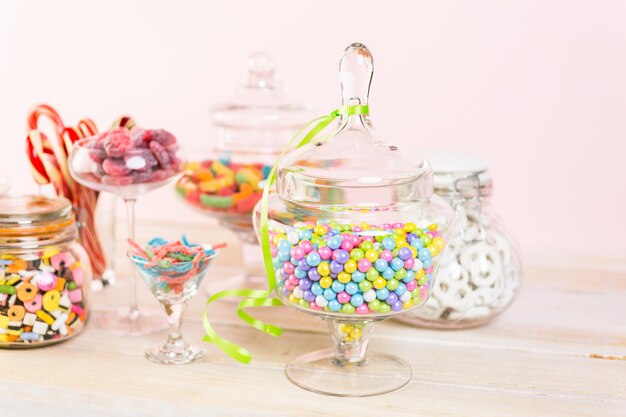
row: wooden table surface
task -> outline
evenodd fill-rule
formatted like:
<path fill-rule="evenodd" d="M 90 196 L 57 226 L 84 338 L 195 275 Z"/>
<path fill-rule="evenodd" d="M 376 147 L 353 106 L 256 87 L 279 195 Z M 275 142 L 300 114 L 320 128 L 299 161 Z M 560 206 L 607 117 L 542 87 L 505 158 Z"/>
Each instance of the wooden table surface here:
<path fill-rule="evenodd" d="M 282 326 L 284 333 L 280 338 L 270 337 L 244 324 L 236 317 L 234 304 L 214 303 L 208 311 L 218 333 L 249 348 L 254 356 L 251 365 L 237 363 L 214 346 L 200 341 L 203 334 L 200 318 L 206 296 L 200 293 L 191 301 L 182 331 L 188 340 L 203 345 L 208 353 L 202 361 L 185 366 L 165 366 L 148 362 L 143 355 L 146 348 L 164 340 L 167 332 L 135 338 L 113 336 L 90 325 L 81 335 L 65 343 L 46 348 L 26 350 L 0 350 L 0 415 L 67 416 L 325 416 L 536 416 L 626 416 L 626 266 L 605 270 L 599 262 L 597 267 L 559 266 L 526 268 L 524 285 L 512 307 L 488 326 L 464 331 L 439 331 L 419 329 L 391 320 L 376 325 L 369 349 L 394 353 L 408 361 L 413 367 L 412 383 L 397 392 L 369 398 L 334 398 L 311 393 L 292 385 L 284 375 L 284 365 L 293 357 L 315 349 L 330 347 L 326 323 L 283 307 L 258 310 L 257 316 Z M 232 246 L 221 254 L 205 280 L 215 280 L 236 270 L 239 257 L 234 236 L 209 225 L 188 227 L 192 238 L 210 241 L 228 240 Z M 105 306 L 124 306 L 127 302 L 127 283 L 123 278 L 115 286 L 93 295 L 92 304 L 94 311 Z M 176 236 L 176 227 L 140 225 L 140 239 L 155 235 Z M 158 306 L 144 285 L 139 283 L 141 306 Z"/>

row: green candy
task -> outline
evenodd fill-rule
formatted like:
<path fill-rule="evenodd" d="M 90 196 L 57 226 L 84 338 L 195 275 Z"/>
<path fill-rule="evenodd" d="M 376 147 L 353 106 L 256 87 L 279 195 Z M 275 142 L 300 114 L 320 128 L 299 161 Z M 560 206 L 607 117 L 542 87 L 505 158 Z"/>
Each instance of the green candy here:
<path fill-rule="evenodd" d="M 201 204 L 206 207 L 217 208 L 228 208 L 233 206 L 234 202 L 231 196 L 215 196 L 204 194 L 200 194 L 200 200 Z"/>
<path fill-rule="evenodd" d="M 67 284 L 68 291 L 69 290 L 73 290 L 77 288 L 77 284 L 74 282 L 72 281 Z"/>
<path fill-rule="evenodd" d="M 16 294 L 17 291 L 15 287 L 7 285 L 0 285 L 0 293 L 2 293 L 12 295 Z"/>
<path fill-rule="evenodd" d="M 359 289 L 364 293 L 368 291 L 372 288 L 372 282 L 371 282 L 367 280 L 363 280 L 357 285 L 359 285 Z"/>
<path fill-rule="evenodd" d="M 379 273 L 376 269 L 372 268 L 366 272 L 366 279 L 373 282 L 377 278 L 379 277 Z"/>
<path fill-rule="evenodd" d="M 407 273 L 405 268 L 404 270 L 404 268 L 397 271 L 395 271 L 394 276 L 395 279 L 400 280 L 404 279 L 405 278 Z"/>
<path fill-rule="evenodd" d="M 362 249 L 362 251 L 365 251 L 373 249 L 374 246 L 372 242 L 368 241 L 363 241 L 359 246 L 360 249 Z"/>
<path fill-rule="evenodd" d="M 387 313 L 391 311 L 391 306 L 390 306 L 386 303 L 382 302 L 378 311 L 381 313 Z"/>
<path fill-rule="evenodd" d="M 371 311 L 378 312 L 381 306 L 381 302 L 377 299 L 374 300 L 368 303 L 368 306 Z"/>
<path fill-rule="evenodd" d="M 393 278 L 389 280 L 388 279 L 386 286 L 387 289 L 391 291 L 393 291 L 398 288 L 399 284 L 398 280 L 397 280 Z"/>
<path fill-rule="evenodd" d="M 349 314 L 350 314 L 354 313 L 355 309 L 355 308 L 352 304 L 348 303 L 345 304 L 344 303 L 341 309 L 342 313 Z"/>
<path fill-rule="evenodd" d="M 358 248 L 354 248 L 350 253 L 350 256 L 353 260 L 357 261 L 361 259 L 365 256 L 363 250 Z"/>

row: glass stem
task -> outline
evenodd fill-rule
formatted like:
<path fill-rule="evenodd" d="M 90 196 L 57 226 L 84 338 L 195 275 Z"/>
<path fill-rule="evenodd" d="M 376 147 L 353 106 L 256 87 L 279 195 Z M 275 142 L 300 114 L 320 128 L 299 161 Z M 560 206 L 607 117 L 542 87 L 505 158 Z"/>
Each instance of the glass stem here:
<path fill-rule="evenodd" d="M 182 351 L 185 347 L 185 343 L 182 337 L 181 329 L 183 314 L 186 308 L 186 303 L 177 303 L 173 304 L 162 304 L 167 314 L 170 329 L 166 345 L 168 351 Z"/>
<path fill-rule="evenodd" d="M 329 320 L 328 323 L 335 353 L 335 357 L 333 363 L 338 366 L 345 366 L 349 364 L 362 363 L 366 362 L 366 353 L 369 340 L 369 336 L 373 326 L 373 322 L 362 322 L 335 320 Z"/>
<path fill-rule="evenodd" d="M 140 317 L 140 312 L 138 308 L 137 293 L 137 273 L 130 259 L 129 259 L 131 275 L 130 278 L 130 320 L 136 320 Z M 136 199 L 125 199 L 126 212 L 127 218 L 127 234 L 130 239 L 135 240 L 135 207 Z"/>

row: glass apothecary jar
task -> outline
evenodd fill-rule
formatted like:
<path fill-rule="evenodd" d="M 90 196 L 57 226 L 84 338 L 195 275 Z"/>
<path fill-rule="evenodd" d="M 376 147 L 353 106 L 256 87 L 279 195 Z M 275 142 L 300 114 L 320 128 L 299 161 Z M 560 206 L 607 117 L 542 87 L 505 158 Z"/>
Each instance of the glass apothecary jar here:
<path fill-rule="evenodd" d="M 374 322 L 412 311 L 425 302 L 434 282 L 438 263 L 454 221 L 454 212 L 444 200 L 433 194 L 431 166 L 428 161 L 416 155 L 403 152 L 397 147 L 380 140 L 370 121 L 368 99 L 373 70 L 373 60 L 369 50 L 363 44 L 355 43 L 346 48 L 340 62 L 343 105 L 337 112 L 340 116 L 331 135 L 321 134 L 280 161 L 277 168 L 275 191 L 269 193 L 267 224 L 270 251 L 275 272 L 278 298 L 289 307 L 328 321 L 334 348 L 308 353 L 291 361 L 286 370 L 288 378 L 299 386 L 315 392 L 340 396 L 365 396 L 393 391 L 409 382 L 411 375 L 410 366 L 400 358 L 387 354 L 366 354 L 369 337 Z M 261 203 L 254 209 L 257 231 L 265 230 Z"/>
<path fill-rule="evenodd" d="M 468 155 L 436 152 L 427 155 L 433 164 L 434 174 L 433 179 L 435 192 L 447 200 L 455 209 L 457 222 L 447 250 L 441 263 L 437 282 L 427 303 L 420 309 L 398 318 L 403 321 L 423 327 L 460 329 L 478 326 L 487 323 L 507 308 L 513 301 L 522 281 L 522 266 L 515 243 L 499 216 L 493 213 L 489 205 L 493 187 L 488 161 Z"/>
<path fill-rule="evenodd" d="M 190 160 L 181 179 L 176 184 L 177 193 L 187 204 L 205 214 L 218 220 L 222 226 L 236 233 L 242 245 L 243 272 L 218 281 L 209 281 L 207 287 L 209 294 L 227 288 L 263 286 L 265 280 L 262 276 L 262 262 L 258 245 L 254 232 L 251 215 L 254 207 L 261 197 L 263 186 L 271 168 L 280 153 L 298 129 L 310 119 L 311 113 L 307 106 L 296 102 L 275 79 L 275 63 L 269 55 L 258 52 L 250 55 L 247 61 L 248 79 L 232 100 L 214 106 L 211 111 L 212 123 L 211 139 L 213 143 L 209 152 Z"/>
<path fill-rule="evenodd" d="M 0 196 L 0 347 L 16 348 L 35 347 L 64 341 L 80 333 L 90 313 L 88 307 L 91 272 L 88 256 L 78 241 L 78 234 L 70 201 L 62 198 L 51 198 L 40 196 Z"/>

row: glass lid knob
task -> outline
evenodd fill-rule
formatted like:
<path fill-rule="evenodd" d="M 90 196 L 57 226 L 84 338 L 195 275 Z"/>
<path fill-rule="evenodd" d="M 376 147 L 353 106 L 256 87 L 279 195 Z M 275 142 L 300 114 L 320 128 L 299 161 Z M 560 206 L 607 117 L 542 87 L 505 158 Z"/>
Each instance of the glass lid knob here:
<path fill-rule="evenodd" d="M 246 64 L 248 71 L 248 78 L 247 87 L 266 88 L 272 88 L 274 84 L 275 63 L 271 56 L 262 52 L 254 52 L 248 58 Z"/>
<path fill-rule="evenodd" d="M 345 49 L 341 57 L 339 65 L 339 71 L 342 93 L 343 105 L 368 105 L 369 91 L 373 75 L 373 58 L 368 48 L 364 45 L 358 42 L 350 45 Z"/>

